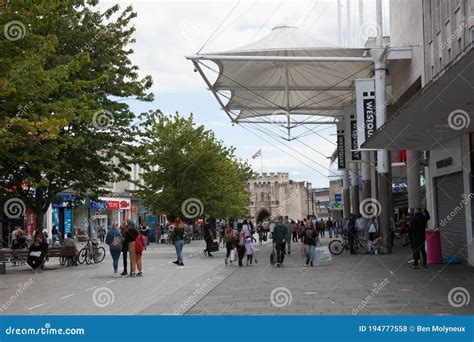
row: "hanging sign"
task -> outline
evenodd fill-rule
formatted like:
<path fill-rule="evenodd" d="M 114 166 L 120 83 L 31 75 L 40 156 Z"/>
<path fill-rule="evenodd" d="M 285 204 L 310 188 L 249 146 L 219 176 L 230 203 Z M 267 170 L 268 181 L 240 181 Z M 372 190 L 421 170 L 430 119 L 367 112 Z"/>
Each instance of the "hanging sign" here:
<path fill-rule="evenodd" d="M 375 134 L 377 128 L 376 117 L 375 88 L 375 84 L 374 79 L 370 78 L 370 79 L 355 79 L 356 97 L 357 121 L 358 143 L 359 149 L 361 145 Z"/>
<path fill-rule="evenodd" d="M 344 107 L 345 134 L 347 156 L 346 154 L 346 162 L 361 162 L 361 152 L 359 151 L 358 138 L 358 130 L 356 112 L 356 105 L 349 105 Z"/>
<path fill-rule="evenodd" d="M 338 163 L 337 161 L 338 169 L 342 170 L 346 169 L 346 151 L 344 129 L 344 122 L 338 122 L 337 125 L 337 157 Z"/>

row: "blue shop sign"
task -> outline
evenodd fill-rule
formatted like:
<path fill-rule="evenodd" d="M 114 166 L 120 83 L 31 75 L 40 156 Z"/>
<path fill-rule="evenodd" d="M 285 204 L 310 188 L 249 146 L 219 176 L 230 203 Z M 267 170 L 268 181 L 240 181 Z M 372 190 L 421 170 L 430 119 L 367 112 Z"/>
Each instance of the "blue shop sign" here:
<path fill-rule="evenodd" d="M 94 202 L 96 201 L 92 201 L 90 202 L 90 206 L 92 209 L 96 209 L 105 210 L 106 208 L 106 201 L 102 201 Z"/>
<path fill-rule="evenodd" d="M 62 208 L 67 207 L 68 203 L 68 202 L 72 202 L 75 201 L 75 196 L 72 194 L 56 194 L 56 197 L 60 203 L 53 203 L 52 206 L 54 208 Z"/>
<path fill-rule="evenodd" d="M 341 194 L 335 194 L 335 202 L 341 202 L 342 198 Z"/>

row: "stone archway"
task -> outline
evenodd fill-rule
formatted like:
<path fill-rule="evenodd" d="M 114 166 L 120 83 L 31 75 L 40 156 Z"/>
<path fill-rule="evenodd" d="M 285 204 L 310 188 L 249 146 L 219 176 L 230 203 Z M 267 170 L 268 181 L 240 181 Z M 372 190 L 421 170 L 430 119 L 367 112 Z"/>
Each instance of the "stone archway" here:
<path fill-rule="evenodd" d="M 261 222 L 270 217 L 270 211 L 268 209 L 262 208 L 262 210 L 261 208 L 256 216 L 256 220 L 257 222 Z"/>

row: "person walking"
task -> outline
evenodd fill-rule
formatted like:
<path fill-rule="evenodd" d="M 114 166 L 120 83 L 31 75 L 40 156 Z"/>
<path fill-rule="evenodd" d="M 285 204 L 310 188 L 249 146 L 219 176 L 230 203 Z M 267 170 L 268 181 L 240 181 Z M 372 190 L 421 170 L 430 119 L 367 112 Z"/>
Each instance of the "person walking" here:
<path fill-rule="evenodd" d="M 277 267 L 283 266 L 284 256 L 285 252 L 286 242 L 288 231 L 287 227 L 283 223 L 283 217 L 279 216 L 276 224 L 274 230 L 272 238 L 273 238 L 273 243 L 275 247 L 277 259 L 277 264 L 276 262 Z"/>
<path fill-rule="evenodd" d="M 234 243 L 234 239 L 235 231 L 229 223 L 227 223 L 225 228 L 224 231 L 224 240 L 226 249 L 225 264 L 226 266 L 230 262 L 231 265 L 232 263 L 232 259 L 229 260 L 230 257 L 235 245 Z"/>
<path fill-rule="evenodd" d="M 174 224 L 174 227 L 171 233 L 171 239 L 175 247 L 177 258 L 177 260 L 172 262 L 175 264 L 180 266 L 184 266 L 182 253 L 184 245 L 184 225 L 182 221 L 178 218 L 177 218 Z"/>
<path fill-rule="evenodd" d="M 292 241 L 293 242 L 298 242 L 298 224 L 294 221 L 292 219 L 291 223 Z"/>
<path fill-rule="evenodd" d="M 326 225 L 323 219 L 322 218 L 319 222 L 319 233 L 321 237 L 325 237 L 325 233 Z"/>
<path fill-rule="evenodd" d="M 130 260 L 130 272 L 129 277 L 142 276 L 142 270 L 141 255 L 143 247 L 139 230 L 135 226 L 133 222 L 130 222 L 128 228 L 125 233 L 124 238 L 124 242 L 128 245 L 128 249 Z M 137 238 L 140 238 L 139 242 Z M 138 274 L 136 272 L 138 268 Z"/>
<path fill-rule="evenodd" d="M 413 217 L 412 221 L 410 225 L 410 233 L 411 237 L 412 245 L 413 258 L 414 262 L 412 267 L 415 269 L 419 269 L 420 253 L 423 260 L 423 267 L 427 269 L 427 257 L 425 247 L 425 240 L 426 226 L 428 221 L 428 217 L 422 212 L 421 208 L 417 208 Z"/>
<path fill-rule="evenodd" d="M 292 233 L 291 221 L 290 221 L 288 216 L 286 216 L 284 217 L 284 221 L 283 223 L 286 228 L 287 232 L 286 238 L 285 239 L 286 241 L 288 254 L 291 254 L 291 231 Z"/>
<path fill-rule="evenodd" d="M 122 244 L 122 252 L 123 266 L 123 270 L 121 274 L 119 275 L 123 276 L 127 276 L 128 274 L 128 240 L 127 242 L 124 240 Z M 119 231 L 124 238 L 125 239 L 125 236 L 128 229 L 128 225 L 122 224 Z M 112 227 L 118 226 L 114 223 L 113 225 L 112 223 Z"/>
<path fill-rule="evenodd" d="M 302 239 L 304 244 L 306 259 L 306 265 L 309 266 L 313 267 L 314 263 L 315 253 L 316 244 L 317 244 L 318 235 L 312 225 L 309 225 L 305 230 L 302 235 Z"/>
<path fill-rule="evenodd" d="M 234 237 L 234 243 L 237 251 L 238 259 L 238 263 L 239 267 L 243 267 L 243 259 L 245 255 L 246 251 L 245 246 L 245 241 L 246 239 L 245 234 L 243 230 L 243 225 L 242 223 L 238 223 L 238 228 L 235 236 Z"/>
<path fill-rule="evenodd" d="M 118 266 L 120 255 L 123 249 L 123 243 L 124 239 L 116 225 L 112 225 L 106 235 L 105 242 L 108 246 L 109 244 L 109 248 L 113 263 L 113 269 L 114 271 L 113 276 L 118 278 Z"/>
<path fill-rule="evenodd" d="M 53 225 L 51 235 L 52 233 L 52 247 L 54 247 L 55 246 L 57 241 L 58 241 L 58 230 L 56 226 L 57 225 Z"/>
<path fill-rule="evenodd" d="M 334 233 L 334 224 L 330 217 L 329 217 L 327 221 L 326 222 L 326 226 L 328 230 L 330 240 L 335 234 Z"/>
<path fill-rule="evenodd" d="M 254 248 L 252 238 L 247 238 L 245 242 L 245 246 L 247 258 L 247 266 L 252 265 L 253 260 Z"/>
<path fill-rule="evenodd" d="M 364 239 L 365 235 L 365 219 L 361 216 L 363 215 L 359 214 L 357 219 L 356 222 L 358 238 L 360 239 Z"/>
<path fill-rule="evenodd" d="M 355 215 L 354 214 L 350 214 L 349 216 L 347 232 L 348 237 L 348 241 L 350 249 L 350 253 L 351 255 L 355 255 L 356 253 L 354 248 L 356 236 L 357 236 L 357 231 Z"/>
<path fill-rule="evenodd" d="M 215 231 L 210 222 L 210 219 L 206 219 L 206 223 L 204 224 L 203 229 L 204 239 L 206 243 L 206 249 L 203 250 L 204 255 L 206 255 L 206 252 L 209 257 L 214 257 L 208 249 L 210 244 L 214 241 L 215 235 Z"/>

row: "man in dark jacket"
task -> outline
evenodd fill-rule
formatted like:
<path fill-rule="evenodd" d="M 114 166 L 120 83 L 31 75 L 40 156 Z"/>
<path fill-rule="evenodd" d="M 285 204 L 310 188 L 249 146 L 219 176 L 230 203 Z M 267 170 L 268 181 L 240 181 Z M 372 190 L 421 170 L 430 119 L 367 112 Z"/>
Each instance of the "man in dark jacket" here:
<path fill-rule="evenodd" d="M 204 239 L 206 243 L 206 249 L 203 250 L 203 252 L 206 256 L 206 252 L 209 257 L 213 257 L 213 255 L 208 251 L 208 247 L 210 243 L 214 241 L 215 235 L 215 231 L 211 224 L 210 223 L 210 219 L 206 219 L 206 223 L 203 226 L 203 231 Z"/>
<path fill-rule="evenodd" d="M 33 244 L 29 248 L 29 253 L 27 259 L 27 263 L 32 269 L 36 273 L 42 271 L 44 261 L 48 252 L 48 244 L 45 240 L 43 234 L 36 232 Z"/>
<path fill-rule="evenodd" d="M 283 217 L 279 216 L 278 219 L 277 223 L 275 226 L 272 238 L 273 238 L 273 242 L 275 246 L 277 257 L 277 267 L 279 267 L 283 265 L 284 256 L 285 252 L 286 242 L 288 231 L 287 227 L 283 224 Z"/>
<path fill-rule="evenodd" d="M 426 226 L 429 219 L 429 215 L 424 214 L 420 208 L 417 208 L 413 217 L 410 223 L 409 232 L 414 261 L 413 266 L 414 270 L 419 268 L 418 264 L 420 260 L 420 252 L 423 259 L 423 267 L 427 269 L 427 258 L 425 248 L 425 236 Z"/>
<path fill-rule="evenodd" d="M 356 218 L 355 214 L 350 214 L 348 224 L 348 232 L 347 230 L 348 237 L 348 241 L 350 249 L 350 253 L 351 255 L 355 255 L 356 254 L 354 246 L 357 233 Z"/>

